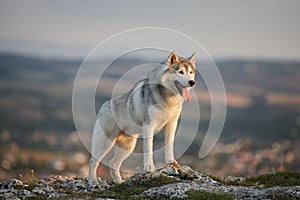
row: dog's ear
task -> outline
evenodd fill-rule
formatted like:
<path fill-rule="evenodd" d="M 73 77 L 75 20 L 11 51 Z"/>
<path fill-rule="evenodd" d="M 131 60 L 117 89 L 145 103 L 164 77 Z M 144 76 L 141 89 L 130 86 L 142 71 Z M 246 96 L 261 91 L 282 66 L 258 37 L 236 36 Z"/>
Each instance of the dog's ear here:
<path fill-rule="evenodd" d="M 167 63 L 170 67 L 171 66 L 180 59 L 178 57 L 175 52 L 174 50 L 169 56 L 168 59 Z"/>
<path fill-rule="evenodd" d="M 195 67 L 195 54 L 193 53 L 191 57 L 190 56 L 189 60 Z"/>

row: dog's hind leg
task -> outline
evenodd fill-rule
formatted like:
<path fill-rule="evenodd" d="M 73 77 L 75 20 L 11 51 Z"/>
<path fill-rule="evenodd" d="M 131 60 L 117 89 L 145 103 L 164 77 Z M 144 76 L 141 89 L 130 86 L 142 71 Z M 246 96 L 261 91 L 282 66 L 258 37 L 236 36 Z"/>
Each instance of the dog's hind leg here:
<path fill-rule="evenodd" d="M 101 127 L 100 126 L 99 121 L 96 121 L 93 132 L 92 139 L 92 145 L 91 154 L 92 156 L 90 160 L 89 169 L 88 182 L 91 186 L 93 183 L 97 183 L 97 176 L 96 171 L 97 173 L 97 168 L 100 162 L 111 149 L 114 146 L 115 142 L 115 138 L 111 141 L 104 133 Z"/>
<path fill-rule="evenodd" d="M 123 182 L 122 178 L 120 174 L 120 168 L 124 160 L 129 157 L 130 153 L 131 154 L 135 147 L 137 138 L 134 136 L 128 135 L 123 132 L 121 132 L 116 139 L 116 148 L 115 155 L 111 161 L 110 164 L 111 175 L 115 183 L 119 184 Z"/>

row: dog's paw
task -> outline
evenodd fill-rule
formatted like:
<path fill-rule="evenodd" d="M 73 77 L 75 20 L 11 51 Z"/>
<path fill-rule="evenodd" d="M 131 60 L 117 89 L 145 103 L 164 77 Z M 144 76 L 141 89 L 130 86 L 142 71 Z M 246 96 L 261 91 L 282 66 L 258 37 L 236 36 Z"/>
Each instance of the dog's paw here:
<path fill-rule="evenodd" d="M 178 164 L 179 163 L 175 160 L 166 160 L 166 165 L 174 164 Z"/>
<path fill-rule="evenodd" d="M 113 181 L 115 184 L 121 184 L 125 181 L 121 179 L 117 179 Z"/>
<path fill-rule="evenodd" d="M 98 185 L 98 181 L 95 179 L 93 180 L 88 180 L 88 184 L 91 186 L 96 185 Z"/>
<path fill-rule="evenodd" d="M 155 170 L 157 168 L 153 165 L 155 164 L 148 164 L 144 166 L 144 170 L 148 172 L 151 172 Z"/>

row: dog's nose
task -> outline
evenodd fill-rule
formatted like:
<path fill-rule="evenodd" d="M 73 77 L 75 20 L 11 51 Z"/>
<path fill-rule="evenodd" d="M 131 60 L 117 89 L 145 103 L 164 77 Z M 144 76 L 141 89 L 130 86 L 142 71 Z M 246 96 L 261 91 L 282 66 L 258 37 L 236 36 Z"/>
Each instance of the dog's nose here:
<path fill-rule="evenodd" d="M 195 84 L 195 81 L 191 80 L 190 79 L 189 83 L 192 88 Z"/>

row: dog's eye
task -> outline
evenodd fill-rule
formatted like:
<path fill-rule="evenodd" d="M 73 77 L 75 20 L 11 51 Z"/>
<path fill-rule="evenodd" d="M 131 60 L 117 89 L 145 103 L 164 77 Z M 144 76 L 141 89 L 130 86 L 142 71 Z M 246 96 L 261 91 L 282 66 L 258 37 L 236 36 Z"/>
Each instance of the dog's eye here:
<path fill-rule="evenodd" d="M 190 71 L 190 74 L 193 74 L 193 71 Z"/>
<path fill-rule="evenodd" d="M 183 71 L 178 71 L 179 74 L 184 74 Z"/>

